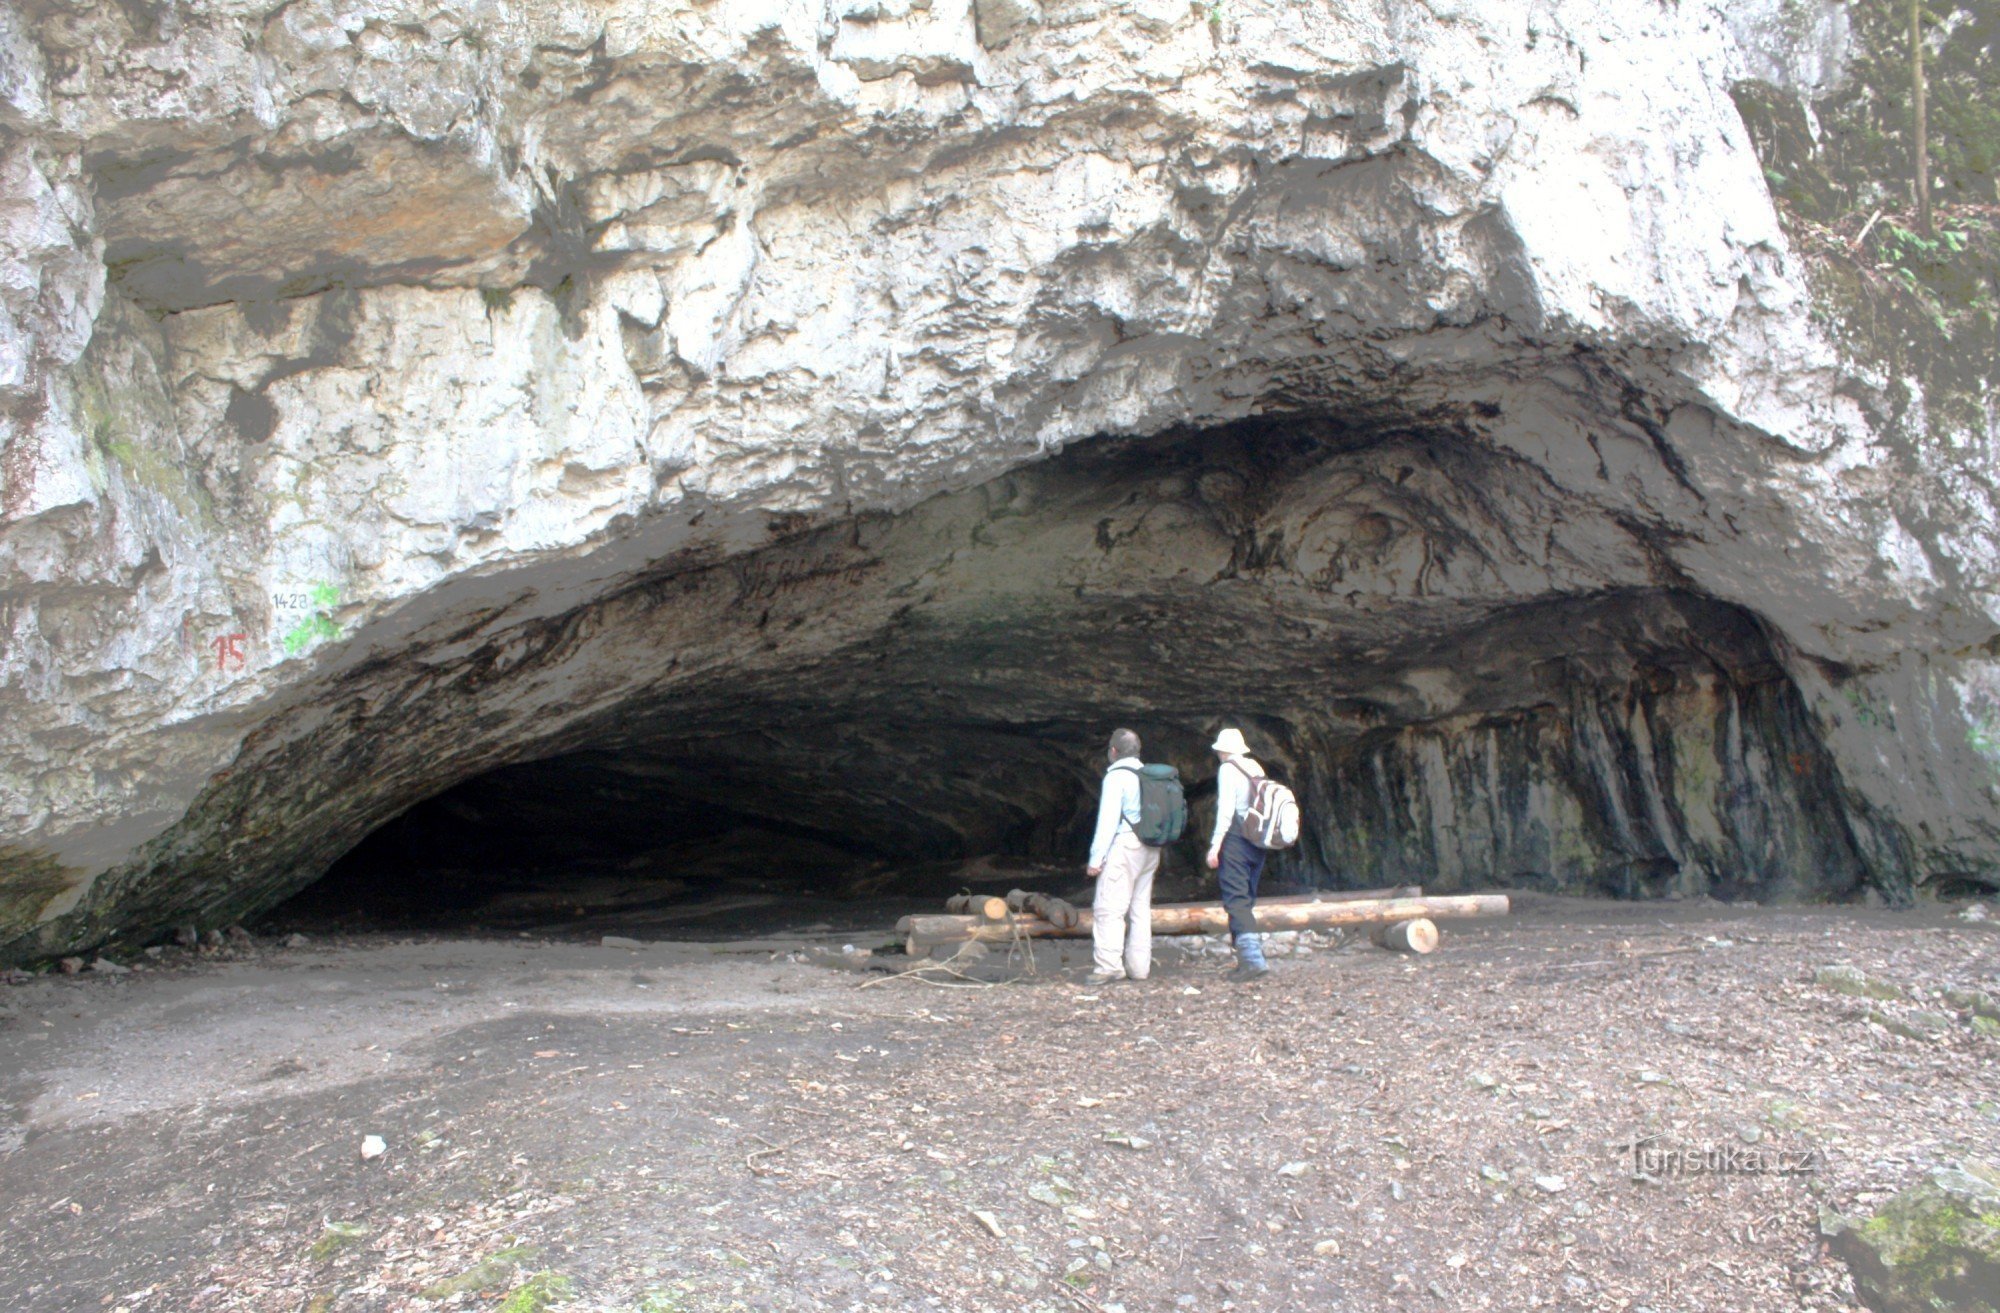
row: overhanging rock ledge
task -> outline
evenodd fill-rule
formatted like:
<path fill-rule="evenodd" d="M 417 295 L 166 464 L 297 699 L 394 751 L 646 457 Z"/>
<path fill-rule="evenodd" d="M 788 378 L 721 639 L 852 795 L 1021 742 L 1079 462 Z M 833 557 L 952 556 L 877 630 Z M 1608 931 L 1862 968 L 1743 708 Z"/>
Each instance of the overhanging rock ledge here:
<path fill-rule="evenodd" d="M 1894 379 L 1834 348 L 1729 93 L 1745 77 L 1837 76 L 1841 25 L 1747 5 L 1397 3 L 1358 11 L 1269 0 L 978 0 L 699 4 L 25 3 L 0 12 L 0 962 L 269 907 L 409 804 L 485 773 L 558 758 L 663 797 L 756 778 L 774 815 L 816 805 L 848 841 L 929 855 L 1061 848 L 1088 740 L 1113 716 L 1152 717 L 1164 749 L 1192 758 L 1218 717 L 1254 724 L 1317 800 L 1304 860 L 1346 876 L 1661 893 L 1912 896 L 2000 879 L 1993 432 L 1933 432 L 1883 400 Z M 838 796 L 783 768 L 776 731 L 840 764 Z"/>

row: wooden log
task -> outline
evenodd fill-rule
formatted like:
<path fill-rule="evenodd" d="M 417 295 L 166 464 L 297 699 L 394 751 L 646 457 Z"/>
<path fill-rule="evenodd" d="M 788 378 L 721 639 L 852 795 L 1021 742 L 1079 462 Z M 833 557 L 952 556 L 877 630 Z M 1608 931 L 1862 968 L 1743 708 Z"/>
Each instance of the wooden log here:
<path fill-rule="evenodd" d="M 1018 916 L 1023 915 L 1039 917 L 1067 930 L 1073 928 L 1082 914 L 1071 903 L 1044 893 L 1014 889 L 1006 895 L 1004 901 L 1007 908 Z"/>
<path fill-rule="evenodd" d="M 1254 911 L 1259 929 L 1266 931 L 1328 928 L 1339 925 L 1360 925 L 1410 920 L 1508 915 L 1509 905 L 1506 895 L 1469 895 L 1461 896 L 1377 899 L 1295 904 L 1260 903 Z M 898 932 L 923 945 L 969 939 L 1003 941 L 1017 934 L 1033 937 L 1086 937 L 1091 933 L 1092 914 L 1081 910 L 1074 926 L 1063 927 L 1031 914 L 1017 914 L 1006 923 L 995 924 L 964 916 L 916 915 L 898 921 Z M 1153 932 L 1157 935 L 1220 933 L 1228 929 L 1227 913 L 1219 903 L 1156 905 L 1152 910 Z"/>
<path fill-rule="evenodd" d="M 986 921 L 1001 921 L 1006 918 L 1009 908 L 1004 898 L 990 895 L 960 894 L 948 899 L 946 904 L 947 912 L 977 916 Z"/>
<path fill-rule="evenodd" d="M 1317 902 L 1349 902 L 1373 899 L 1402 898 L 1415 898 L 1423 896 L 1422 886 L 1409 886 L 1347 891 L 1315 891 L 1301 894 L 1266 896 L 1258 898 L 1259 905 L 1307 904 Z"/>
<path fill-rule="evenodd" d="M 1434 922 L 1427 918 L 1418 918 L 1379 924 L 1371 932 L 1371 939 L 1378 946 L 1396 951 L 1422 955 L 1432 953 L 1438 945 L 1439 933 Z"/>

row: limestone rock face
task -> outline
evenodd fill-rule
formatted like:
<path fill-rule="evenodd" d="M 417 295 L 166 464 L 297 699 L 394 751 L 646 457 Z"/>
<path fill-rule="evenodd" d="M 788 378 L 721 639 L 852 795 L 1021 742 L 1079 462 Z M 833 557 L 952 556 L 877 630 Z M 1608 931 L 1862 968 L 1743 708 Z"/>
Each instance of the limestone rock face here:
<path fill-rule="evenodd" d="M 561 754 L 604 754 L 682 797 L 754 779 L 781 820 L 817 803 L 827 830 L 936 854 L 1067 843 L 1087 752 L 1113 713 L 1153 720 L 1191 769 L 1221 717 L 1256 726 L 1317 799 L 1300 862 L 1333 870 L 1651 893 L 1724 887 L 1808 895 L 1994 882 L 2000 862 L 1994 431 L 1931 431 L 1883 402 L 1892 380 L 1830 345 L 1728 92 L 1737 79 L 1816 83 L 1840 76 L 1837 8 L 1417 0 L 1372 7 L 1122 0 L 720 0 L 692 5 L 10 0 L 0 30 L 0 960 L 268 906 L 404 807 L 484 772 Z M 771 726 L 840 754 L 836 787 L 773 764 Z"/>

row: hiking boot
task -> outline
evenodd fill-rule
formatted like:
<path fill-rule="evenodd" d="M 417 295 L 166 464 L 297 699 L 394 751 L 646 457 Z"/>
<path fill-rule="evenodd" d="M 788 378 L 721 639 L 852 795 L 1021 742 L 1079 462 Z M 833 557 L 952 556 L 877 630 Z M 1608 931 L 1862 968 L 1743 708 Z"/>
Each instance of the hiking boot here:
<path fill-rule="evenodd" d="M 1232 980 L 1243 982 L 1260 979 L 1269 973 L 1262 951 L 1261 933 L 1251 932 L 1235 936 L 1235 946 L 1237 951 L 1238 965 L 1228 976 Z"/>
<path fill-rule="evenodd" d="M 1128 978 L 1122 973 L 1110 973 L 1094 970 L 1085 978 L 1085 984 L 1096 987 L 1118 982 Z"/>

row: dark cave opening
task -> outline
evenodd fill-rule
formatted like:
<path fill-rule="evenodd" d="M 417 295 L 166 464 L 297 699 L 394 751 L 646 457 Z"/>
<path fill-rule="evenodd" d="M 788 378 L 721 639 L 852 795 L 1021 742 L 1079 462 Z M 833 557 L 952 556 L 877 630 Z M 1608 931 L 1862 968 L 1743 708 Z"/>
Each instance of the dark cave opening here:
<path fill-rule="evenodd" d="M 1188 833 L 1165 855 L 1157 894 L 1163 901 L 1216 896 L 1201 857 L 1213 815 L 1214 759 L 1204 746 L 1222 721 L 1245 727 L 1266 764 L 1297 787 L 1309 816 L 1305 840 L 1269 867 L 1272 892 L 1420 884 L 1437 893 L 1502 888 L 1625 898 L 1713 895 L 1727 899 L 1847 896 L 1866 878 L 1831 769 L 1793 687 L 1772 662 L 1750 617 L 1697 597 L 1641 594 L 1533 606 L 1461 638 L 1455 652 L 1465 671 L 1491 664 L 1525 680 L 1489 706 L 1410 721 L 1346 700 L 1189 720 L 1121 716 L 1148 740 L 1147 756 L 1179 767 L 1191 800 Z M 936 910 L 950 893 L 1030 888 L 1088 900 L 1081 868 L 1093 820 L 1102 742 L 1114 722 L 1015 725 L 827 713 L 864 689 L 755 710 L 740 700 L 701 733 L 675 737 L 647 718 L 629 720 L 612 741 L 484 772 L 413 806 L 369 834 L 318 881 L 272 913 L 272 924 L 454 927 L 664 937 L 750 934 L 798 928 L 885 929 L 901 911 Z M 1560 654 L 1533 659 L 1536 635 Z"/>
<path fill-rule="evenodd" d="M 408 767 L 406 800 L 273 917 L 668 935 L 800 922 L 867 926 L 898 905 L 935 909 L 950 892 L 1028 887 L 1088 898 L 1082 871 L 1106 735 L 1128 724 L 1188 782 L 1191 827 L 1164 863 L 1159 898 L 1213 897 L 1202 858 L 1212 809 L 1215 730 L 1237 724 L 1306 806 L 1306 834 L 1269 869 L 1273 888 L 1510 888 L 1619 897 L 1806 899 L 1850 896 L 1870 881 L 1866 846 L 1811 714 L 1755 615 L 1683 588 L 1639 527 L 1562 491 L 1528 461 L 1442 433 L 1354 431 L 1291 423 L 1085 447 L 895 516 L 861 516 L 795 532 L 752 554 L 646 582 L 551 626 L 527 656 L 478 654 L 477 676 L 512 698 L 521 680 L 561 692 L 560 729 L 498 742 L 468 767 Z M 443 761 L 472 710 L 433 716 Z M 606 690 L 577 712 L 577 687 Z"/>
<path fill-rule="evenodd" d="M 815 924 L 863 929 L 901 910 L 935 910 L 950 893 L 1028 888 L 1088 899 L 1082 859 L 1093 823 L 1101 745 L 1052 726 L 1037 733 L 1003 733 L 971 726 L 814 724 L 796 719 L 789 728 L 617 749 L 592 749 L 501 767 L 418 803 L 369 834 L 318 881 L 270 913 L 272 924 L 456 926 L 656 935 L 734 933 Z M 1193 826 L 1169 857 L 1162 888 L 1199 896 Z M 1213 782 L 1189 779 L 1191 801 L 1198 811 Z"/>

